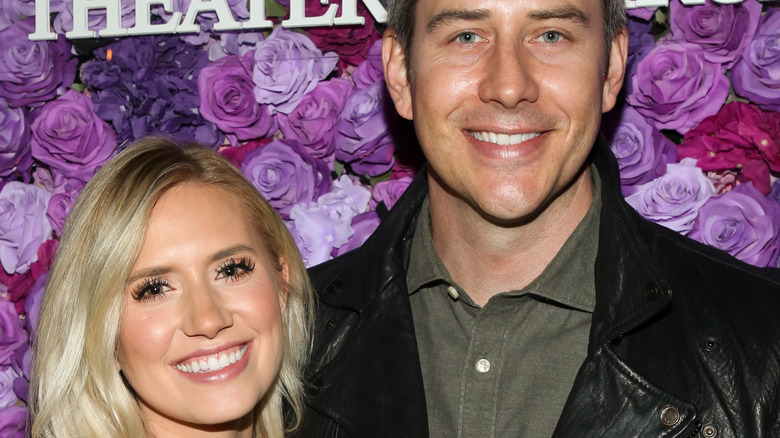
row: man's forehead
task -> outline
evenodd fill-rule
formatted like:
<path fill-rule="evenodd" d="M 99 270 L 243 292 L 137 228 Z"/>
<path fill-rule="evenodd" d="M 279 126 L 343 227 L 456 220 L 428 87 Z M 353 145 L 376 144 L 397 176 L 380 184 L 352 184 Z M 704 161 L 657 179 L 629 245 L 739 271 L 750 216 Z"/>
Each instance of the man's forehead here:
<path fill-rule="evenodd" d="M 510 12 L 521 13 L 531 20 L 559 19 L 572 21 L 586 26 L 594 19 L 593 15 L 600 13 L 602 4 L 601 0 L 449 0 L 418 0 L 416 11 L 416 20 L 421 29 L 428 32 L 454 21 L 476 21 L 489 19 L 498 16 L 503 16 Z"/>

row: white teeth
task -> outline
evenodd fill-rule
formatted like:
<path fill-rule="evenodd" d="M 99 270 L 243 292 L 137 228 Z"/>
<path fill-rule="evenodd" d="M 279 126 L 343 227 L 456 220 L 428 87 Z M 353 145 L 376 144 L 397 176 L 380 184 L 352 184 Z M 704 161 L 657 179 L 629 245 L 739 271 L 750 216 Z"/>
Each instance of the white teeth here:
<path fill-rule="evenodd" d="M 212 356 L 195 359 L 187 363 L 180 363 L 176 365 L 176 368 L 183 372 L 192 373 L 201 373 L 218 371 L 241 359 L 247 350 L 247 345 L 245 345 L 238 350 L 235 350 L 228 353 L 223 352 L 217 356 Z"/>
<path fill-rule="evenodd" d="M 540 135 L 538 132 L 533 133 L 513 134 L 506 134 L 484 131 L 480 132 L 474 131 L 469 131 L 474 138 L 480 141 L 484 141 L 500 145 L 513 145 L 521 143 L 531 139 Z"/>

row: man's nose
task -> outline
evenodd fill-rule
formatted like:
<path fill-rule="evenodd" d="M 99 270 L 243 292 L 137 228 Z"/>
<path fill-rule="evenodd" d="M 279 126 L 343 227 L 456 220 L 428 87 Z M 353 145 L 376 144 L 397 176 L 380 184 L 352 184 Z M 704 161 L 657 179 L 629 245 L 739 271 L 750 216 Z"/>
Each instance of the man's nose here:
<path fill-rule="evenodd" d="M 496 102 L 506 108 L 514 108 L 522 102 L 533 102 L 538 99 L 539 87 L 534 75 L 534 61 L 530 53 L 524 48 L 520 42 L 504 40 L 505 41 L 497 41 L 484 61 L 485 73 L 479 87 L 479 96 L 484 103 Z"/>
<path fill-rule="evenodd" d="M 232 317 L 232 312 L 224 305 L 222 297 L 219 296 L 219 292 L 208 285 L 199 282 L 190 286 L 186 293 L 186 305 L 182 307 L 185 313 L 183 320 L 183 331 L 189 336 L 204 336 L 210 339 L 216 337 L 219 332 L 225 328 L 232 326 L 233 322 Z"/>

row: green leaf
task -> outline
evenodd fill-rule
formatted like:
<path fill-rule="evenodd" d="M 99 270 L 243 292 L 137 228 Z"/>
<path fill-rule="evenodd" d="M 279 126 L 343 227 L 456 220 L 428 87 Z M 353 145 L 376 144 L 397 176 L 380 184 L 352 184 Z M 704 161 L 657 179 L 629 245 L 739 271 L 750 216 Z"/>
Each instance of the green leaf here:
<path fill-rule="evenodd" d="M 273 0 L 265 0 L 266 17 L 283 17 L 287 15 L 287 11 L 286 7 L 280 4 Z"/>

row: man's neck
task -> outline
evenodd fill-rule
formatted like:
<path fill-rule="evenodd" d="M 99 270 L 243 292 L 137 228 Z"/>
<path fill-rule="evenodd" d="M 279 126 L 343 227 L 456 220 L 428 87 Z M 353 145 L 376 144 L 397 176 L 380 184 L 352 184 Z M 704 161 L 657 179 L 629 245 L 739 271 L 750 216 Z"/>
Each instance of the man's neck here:
<path fill-rule="evenodd" d="M 429 178 L 430 188 L 430 205 L 433 243 L 439 256 L 455 282 L 464 288 L 475 303 L 483 307 L 491 297 L 502 292 L 521 289 L 536 279 L 556 255 L 586 214 L 593 198 L 593 185 L 589 168 L 585 168 L 567 188 L 531 220 L 511 226 L 496 223 L 485 217 L 461 199 L 455 198 Z"/>

